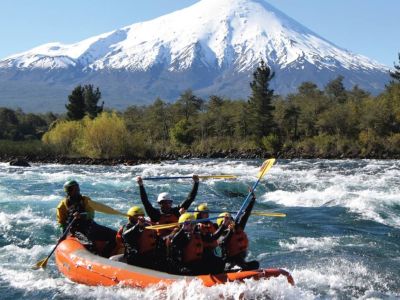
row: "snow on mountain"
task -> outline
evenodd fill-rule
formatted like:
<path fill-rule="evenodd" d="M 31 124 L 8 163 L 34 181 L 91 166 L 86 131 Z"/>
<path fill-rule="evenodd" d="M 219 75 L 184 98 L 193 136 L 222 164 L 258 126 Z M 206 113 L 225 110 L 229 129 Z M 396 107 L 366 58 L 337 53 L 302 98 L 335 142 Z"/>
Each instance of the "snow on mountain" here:
<path fill-rule="evenodd" d="M 89 73 L 91 79 L 96 78 L 95 73 L 122 71 L 132 74 L 149 74 L 148 86 L 163 78 L 172 76 L 169 82 L 180 79 L 176 74 L 202 70 L 197 82 L 194 78 L 187 87 L 207 92 L 217 93 L 224 79 L 241 74 L 248 77 L 262 58 L 271 66 L 277 75 L 282 74 L 281 78 L 289 79 L 288 73 L 301 78 L 290 78 L 291 86 L 279 87 L 279 83 L 275 84 L 279 91 L 284 93 L 296 88 L 295 84 L 308 80 L 316 82 L 321 86 L 324 82 L 317 82 L 321 72 L 342 73 L 348 76 L 354 71 L 358 75 L 348 79 L 348 84 L 358 84 L 366 86 L 365 74 L 377 76 L 386 72 L 387 67 L 365 57 L 348 51 L 333 44 L 319 36 L 262 0 L 202 0 L 189 7 L 149 21 L 135 24 L 90 38 L 74 44 L 49 43 L 19 54 L 15 54 L 0 61 L 0 73 L 9 70 L 36 71 L 40 70 L 53 71 L 78 72 L 81 79 Z M 74 76 L 77 82 L 78 75 L 67 75 L 71 82 Z M 169 96 L 177 94 L 178 90 L 167 92 Z M 325 83 L 332 76 L 324 75 Z M 304 75 L 293 70 L 304 71 Z M 206 80 L 205 75 L 214 81 Z M 57 82 L 61 81 L 53 78 Z"/>
<path fill-rule="evenodd" d="M 35 68 L 51 69 L 81 66 L 93 70 L 108 69 L 146 70 L 153 65 L 162 62 L 168 64 L 170 72 L 190 68 L 196 55 L 195 46 L 198 42 L 204 52 L 203 63 L 212 67 L 235 64 L 238 71 L 252 70 L 262 57 L 275 65 L 279 65 L 282 69 L 299 59 L 314 64 L 318 63 L 319 68 L 332 67 L 338 62 L 348 69 L 355 68 L 373 69 L 386 67 L 363 57 L 342 49 L 325 40 L 265 2 L 253 0 L 203 0 L 189 7 L 147 22 L 134 24 L 115 31 L 99 35 L 71 45 L 65 45 L 58 43 L 51 43 L 40 46 L 26 52 L 9 57 L 1 62 L 1 67 Z"/>

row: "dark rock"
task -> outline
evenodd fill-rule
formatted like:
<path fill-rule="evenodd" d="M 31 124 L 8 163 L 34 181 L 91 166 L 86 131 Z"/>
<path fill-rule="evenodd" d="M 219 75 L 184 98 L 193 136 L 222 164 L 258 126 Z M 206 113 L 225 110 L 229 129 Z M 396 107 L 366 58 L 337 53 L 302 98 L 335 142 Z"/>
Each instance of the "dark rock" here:
<path fill-rule="evenodd" d="M 8 163 L 12 166 L 28 167 L 32 166 L 24 159 L 20 158 L 17 158 L 13 159 Z"/>

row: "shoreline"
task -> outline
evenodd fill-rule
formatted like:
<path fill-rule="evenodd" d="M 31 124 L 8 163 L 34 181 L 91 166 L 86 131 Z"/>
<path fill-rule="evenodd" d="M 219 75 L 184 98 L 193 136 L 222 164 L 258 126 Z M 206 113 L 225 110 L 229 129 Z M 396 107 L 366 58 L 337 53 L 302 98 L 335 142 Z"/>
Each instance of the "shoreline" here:
<path fill-rule="evenodd" d="M 68 165 L 74 164 L 83 165 L 100 165 L 111 166 L 122 165 L 131 166 L 146 163 L 159 163 L 163 161 L 186 159 L 264 159 L 274 157 L 277 159 L 328 159 L 338 160 L 351 159 L 382 159 L 380 160 L 400 159 L 400 155 L 391 155 L 384 153 L 377 155 L 360 156 L 360 155 L 311 155 L 294 155 L 297 153 L 277 153 L 273 154 L 262 151 L 251 151 L 247 152 L 241 151 L 221 151 L 223 152 L 218 152 L 198 154 L 187 153 L 178 155 L 179 154 L 166 153 L 158 156 L 145 158 L 137 157 L 103 158 L 76 157 L 60 156 L 50 156 L 52 155 L 40 156 L 33 155 L 17 156 L 0 156 L 0 162 L 7 163 L 16 166 L 27 166 L 31 163 L 57 164 Z"/>

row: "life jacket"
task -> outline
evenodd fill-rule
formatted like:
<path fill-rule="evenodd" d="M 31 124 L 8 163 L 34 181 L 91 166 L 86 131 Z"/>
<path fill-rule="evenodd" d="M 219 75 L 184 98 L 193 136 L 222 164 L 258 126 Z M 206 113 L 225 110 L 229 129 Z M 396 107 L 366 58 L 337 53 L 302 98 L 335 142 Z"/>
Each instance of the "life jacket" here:
<path fill-rule="evenodd" d="M 246 233 L 241 229 L 236 229 L 232 234 L 232 235 L 227 243 L 225 247 L 225 252 L 226 250 L 227 257 L 233 257 L 245 251 L 247 251 L 249 242 L 248 243 L 248 238 Z"/>
<path fill-rule="evenodd" d="M 211 235 L 215 233 L 216 231 L 216 229 L 213 223 L 209 222 L 205 223 L 199 223 L 198 226 L 200 232 L 202 236 Z M 209 241 L 205 241 L 203 238 L 203 247 L 206 249 L 213 249 L 217 247 L 218 245 L 218 244 L 217 240 Z"/>
<path fill-rule="evenodd" d="M 138 240 L 139 254 L 141 254 L 153 251 L 156 249 L 157 239 L 156 231 L 148 229 L 145 228 Z"/>
<path fill-rule="evenodd" d="M 164 224 L 177 223 L 179 219 L 178 218 L 175 214 L 167 214 L 161 213 L 161 215 L 159 221 L 158 220 L 157 224 Z M 172 227 L 173 228 L 161 229 L 160 229 L 156 231 L 158 236 L 163 237 L 168 235 L 172 232 L 174 228 Z"/>
<path fill-rule="evenodd" d="M 66 205 L 68 210 L 67 213 L 67 220 L 66 225 L 70 224 L 74 218 L 74 215 L 76 212 L 81 213 L 86 213 L 86 209 L 84 204 L 84 200 L 83 196 L 78 196 L 81 198 L 77 201 L 73 202 L 69 199 L 66 199 Z M 86 230 L 90 220 L 88 218 L 86 214 L 79 216 L 79 219 L 75 220 L 75 221 L 71 229 L 71 231 L 76 231 L 74 230 L 81 231 L 82 233 Z"/>
<path fill-rule="evenodd" d="M 184 263 L 188 263 L 200 260 L 202 259 L 203 251 L 203 242 L 200 234 L 198 233 L 193 233 L 188 243 L 184 248 L 183 250 L 182 261 Z"/>
<path fill-rule="evenodd" d="M 116 245 L 115 250 L 116 248 L 116 254 L 123 254 L 125 250 L 125 248 L 123 240 L 122 235 L 124 228 L 124 226 L 121 226 L 117 232 L 116 237 Z"/>
<path fill-rule="evenodd" d="M 120 228 L 116 236 L 117 242 L 117 244 L 119 240 L 127 253 L 134 252 L 134 253 L 143 254 L 148 252 L 153 251 L 156 249 L 157 241 L 157 237 L 156 233 L 152 230 L 144 228 L 143 232 L 140 234 L 135 244 L 136 245 L 131 245 L 127 242 L 124 241 L 122 235 L 126 225 Z M 147 225 L 152 225 L 149 223 L 145 223 L 145 227 Z M 135 251 L 132 247 L 136 247 Z"/>

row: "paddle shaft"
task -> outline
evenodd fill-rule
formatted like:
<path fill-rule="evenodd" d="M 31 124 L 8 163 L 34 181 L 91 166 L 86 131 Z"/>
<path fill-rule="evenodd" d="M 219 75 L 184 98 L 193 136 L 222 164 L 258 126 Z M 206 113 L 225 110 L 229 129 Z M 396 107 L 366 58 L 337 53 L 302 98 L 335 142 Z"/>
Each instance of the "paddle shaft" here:
<path fill-rule="evenodd" d="M 271 159 L 264 162 L 262 166 L 261 173 L 260 172 L 257 180 L 254 184 L 252 188 L 248 194 L 241 207 L 237 213 L 234 220 L 236 224 L 239 220 L 239 219 L 243 213 L 244 210 L 248 204 L 250 198 L 252 194 L 255 190 L 257 186 L 261 179 L 264 175 L 274 163 L 275 159 Z M 271 165 L 265 164 L 269 162 L 273 162 L 272 163 Z"/>
<path fill-rule="evenodd" d="M 51 257 L 51 256 L 54 252 L 58 246 L 61 242 L 62 241 L 63 241 L 69 232 L 70 229 L 77 219 L 75 216 L 72 221 L 70 223 L 65 230 L 63 234 L 59 239 L 57 242 L 57 243 L 48 256 L 47 259 Z"/>
<path fill-rule="evenodd" d="M 146 180 L 157 180 L 182 179 L 191 179 L 194 177 L 192 176 L 160 176 L 158 177 L 146 177 L 141 179 Z M 233 175 L 205 175 L 203 176 L 197 176 L 200 178 L 205 179 L 209 178 L 224 179 L 232 179 L 237 177 Z"/>

